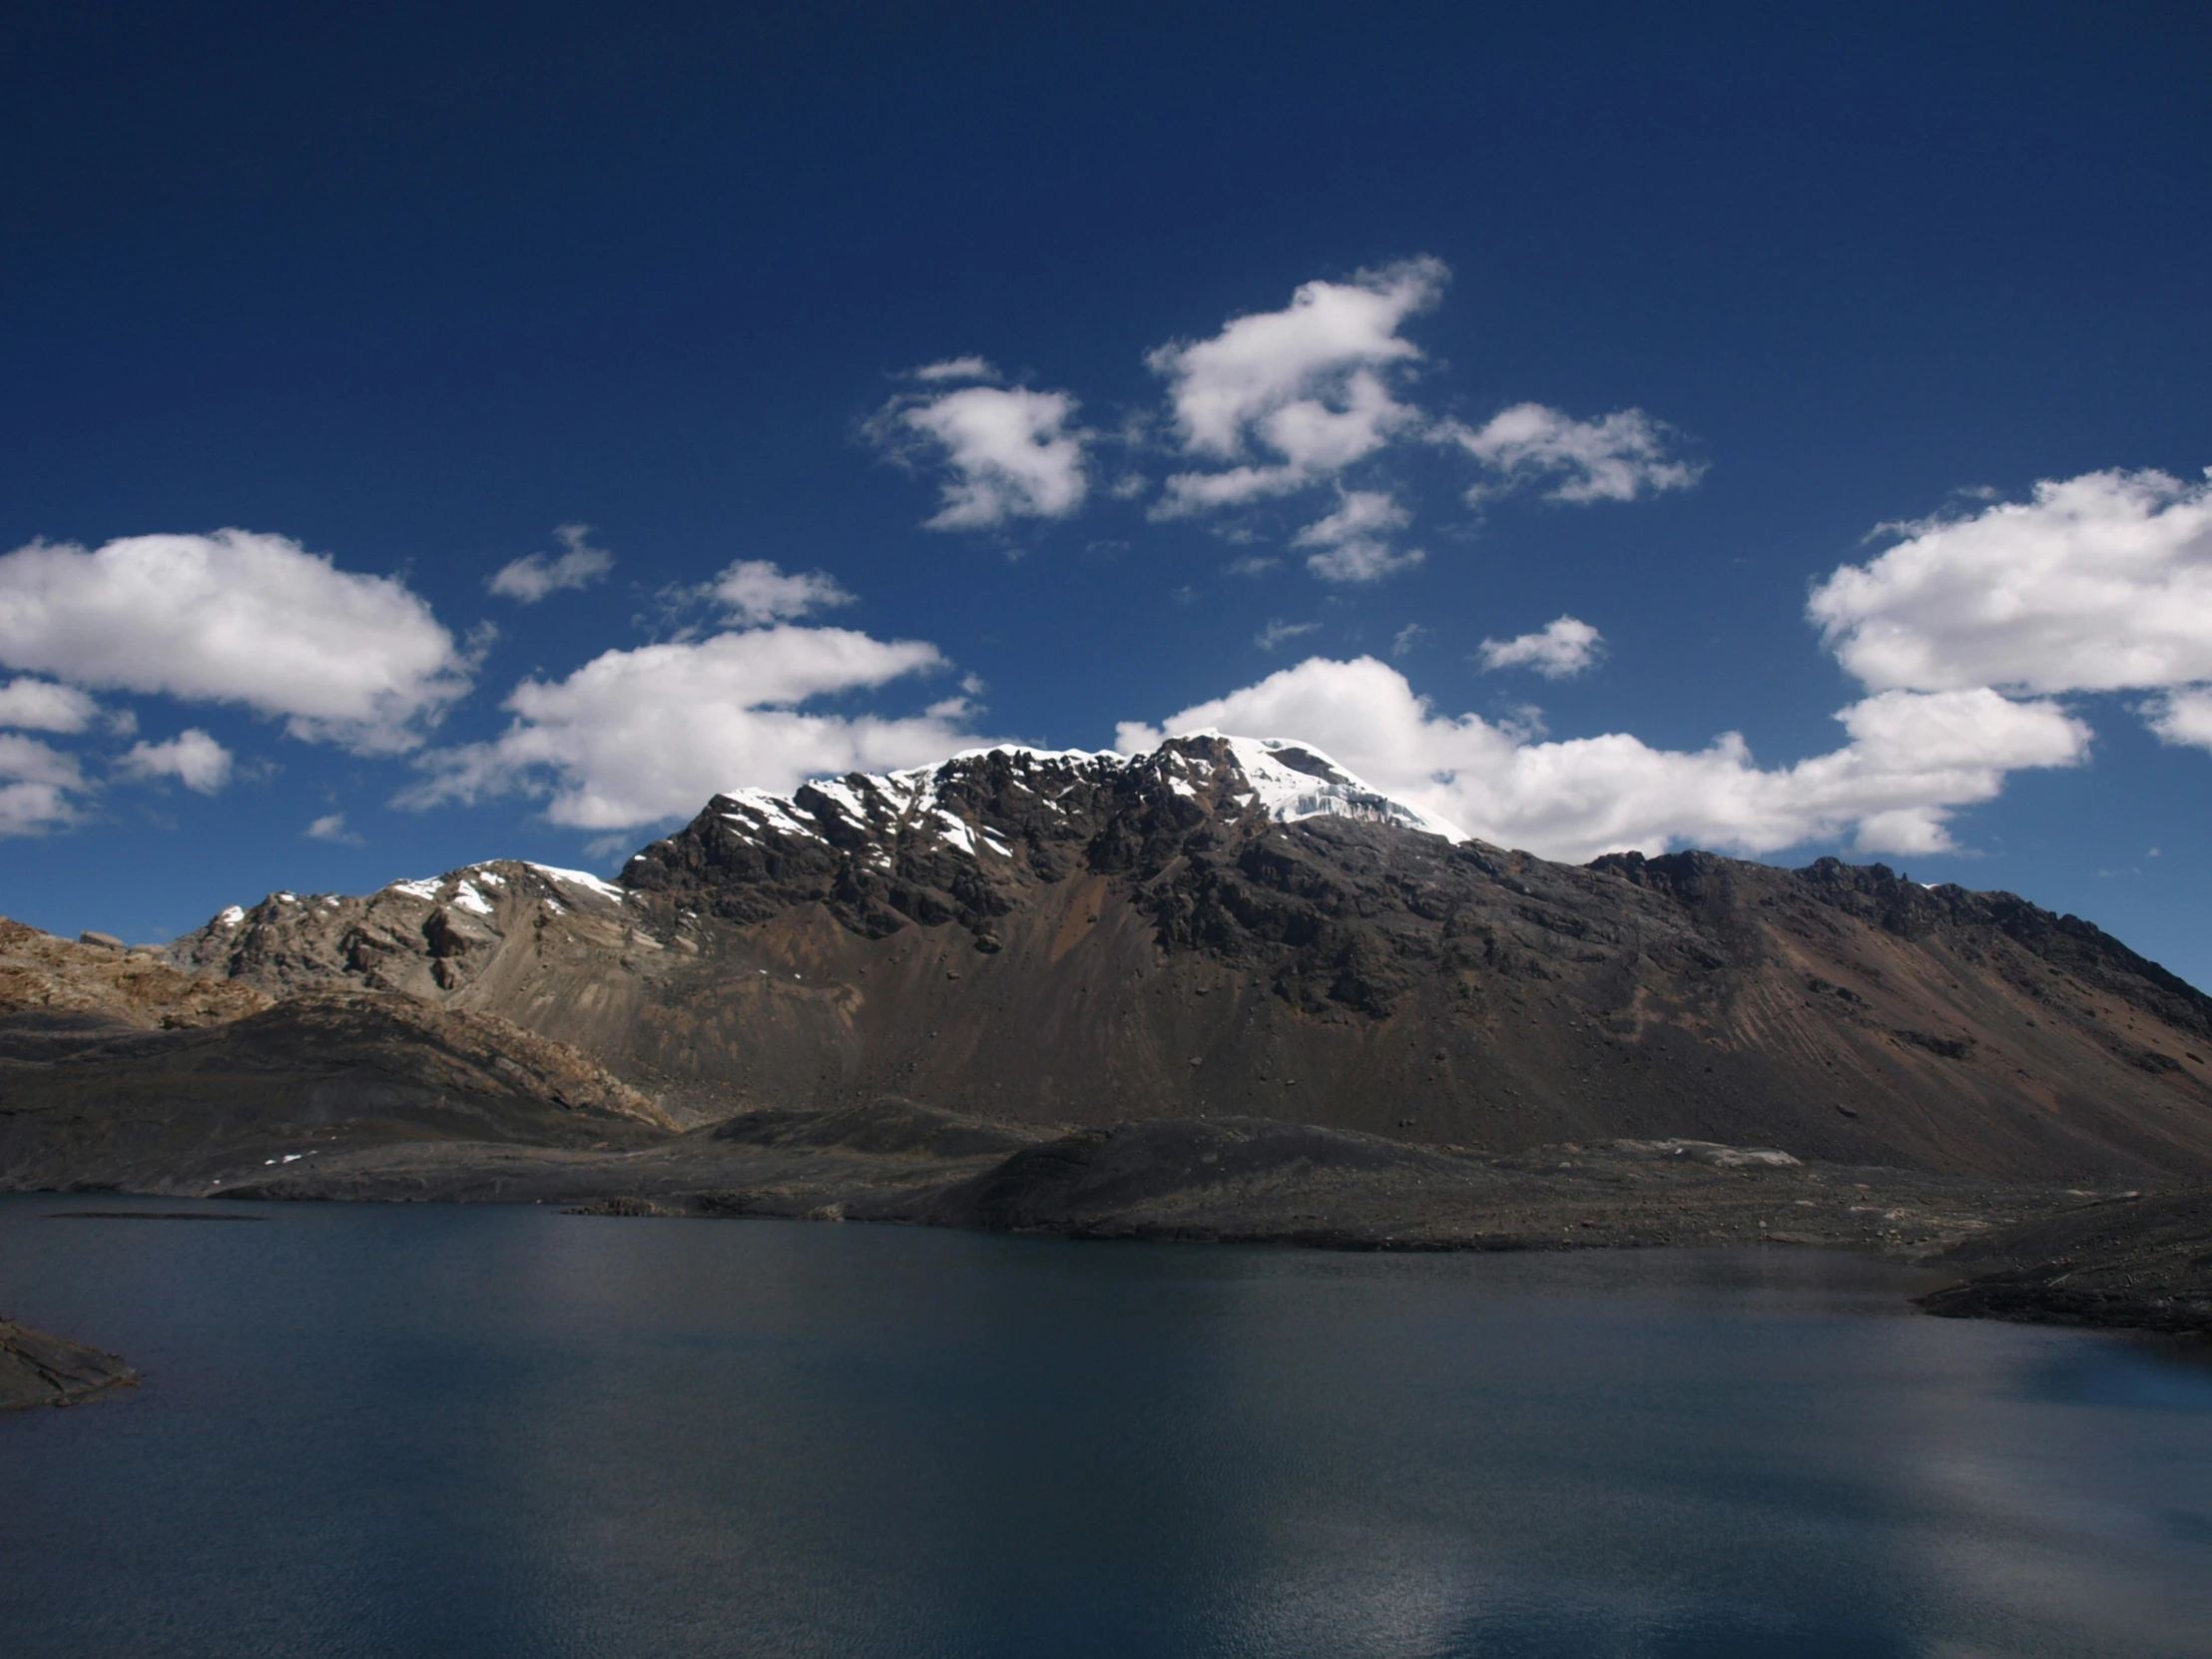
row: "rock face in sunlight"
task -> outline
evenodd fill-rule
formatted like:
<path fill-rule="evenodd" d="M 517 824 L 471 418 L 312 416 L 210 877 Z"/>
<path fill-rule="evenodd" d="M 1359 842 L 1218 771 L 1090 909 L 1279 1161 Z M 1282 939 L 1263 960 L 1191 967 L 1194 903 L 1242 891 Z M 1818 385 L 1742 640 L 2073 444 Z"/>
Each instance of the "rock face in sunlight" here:
<path fill-rule="evenodd" d="M 199 1192 L 244 1168 L 278 1168 L 320 1156 L 336 1143 L 431 1140 L 595 1147 L 660 1137 L 675 1126 L 653 1101 L 574 1047 L 490 1013 L 352 985 L 312 989 L 276 1000 L 243 983 L 192 977 L 158 960 L 55 939 L 11 922 L 0 929 L 0 1186 Z"/>
<path fill-rule="evenodd" d="M 2200 1177 L 2212 1172 L 2212 999 L 2087 924 L 2006 895 L 1918 886 L 1886 869 L 1823 860 L 1797 872 L 1698 852 L 1563 865 L 1458 837 L 1452 827 L 1371 790 L 1308 746 L 1200 734 L 1137 757 L 994 749 L 914 772 L 716 797 L 687 828 L 635 854 L 617 882 L 503 859 L 357 896 L 276 894 L 176 942 L 170 959 L 199 978 L 283 998 L 315 987 L 401 993 L 443 1009 L 494 1016 L 582 1050 L 677 1121 L 696 1125 L 755 1110 L 833 1110 L 887 1097 L 985 1119 L 1078 1126 L 1227 1114 L 1497 1150 L 1618 1137 L 1780 1147 L 1803 1158 L 2009 1178 Z"/>

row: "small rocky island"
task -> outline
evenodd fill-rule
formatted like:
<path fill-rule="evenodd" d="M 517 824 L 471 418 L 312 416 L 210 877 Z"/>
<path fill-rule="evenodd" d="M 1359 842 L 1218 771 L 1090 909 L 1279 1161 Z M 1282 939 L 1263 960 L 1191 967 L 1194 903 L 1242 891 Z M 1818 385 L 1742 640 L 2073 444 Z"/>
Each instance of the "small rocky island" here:
<path fill-rule="evenodd" d="M 74 1404 L 116 1387 L 136 1385 L 140 1374 L 119 1357 L 0 1318 L 0 1410 Z"/>

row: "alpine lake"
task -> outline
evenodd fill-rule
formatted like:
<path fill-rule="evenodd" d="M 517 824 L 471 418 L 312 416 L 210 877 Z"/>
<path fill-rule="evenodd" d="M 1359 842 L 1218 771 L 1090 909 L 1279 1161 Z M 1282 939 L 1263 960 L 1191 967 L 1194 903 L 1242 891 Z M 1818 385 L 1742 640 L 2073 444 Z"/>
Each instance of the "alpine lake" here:
<path fill-rule="evenodd" d="M 1932 1275 L 1810 1249 L 1405 1256 L 1192 1245 L 1100 1244 L 823 1223 L 582 1218 L 539 1207 L 209 1203 L 46 1195 L 0 1198 L 0 1305 L 10 1317 L 125 1355 L 145 1382 L 75 1407 L 0 1416 L 0 1647 L 13 1659 L 134 1655 L 1064 1656 L 2185 1656 L 2212 1653 L 2212 1357 L 2184 1343 L 1924 1317 L 1908 1301 Z"/>

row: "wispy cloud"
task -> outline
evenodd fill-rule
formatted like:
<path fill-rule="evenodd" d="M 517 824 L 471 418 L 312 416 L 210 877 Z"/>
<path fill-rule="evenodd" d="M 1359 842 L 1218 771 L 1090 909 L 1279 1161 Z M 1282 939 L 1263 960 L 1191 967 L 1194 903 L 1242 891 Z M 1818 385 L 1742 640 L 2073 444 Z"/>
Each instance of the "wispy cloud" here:
<path fill-rule="evenodd" d="M 306 837 L 329 842 L 356 845 L 364 844 L 364 838 L 347 828 L 345 815 L 341 812 L 323 816 L 312 821 L 303 832 Z"/>
<path fill-rule="evenodd" d="M 1288 641 L 1302 637 L 1318 631 L 1321 625 L 1317 622 L 1290 623 L 1278 618 L 1270 620 L 1253 641 L 1261 650 L 1272 652 Z"/>
<path fill-rule="evenodd" d="M 1437 427 L 1437 437 L 1466 451 L 1494 475 L 1467 492 L 1474 503 L 1531 480 L 1550 480 L 1549 499 L 1565 503 L 1628 502 L 1649 494 L 1689 488 L 1701 478 L 1705 466 L 1676 458 L 1668 453 L 1668 428 L 1638 408 L 1619 410 L 1594 420 L 1577 420 L 1561 410 L 1528 401 L 1501 411 L 1478 429 L 1448 421 Z"/>
<path fill-rule="evenodd" d="M 1410 516 L 1387 492 L 1339 490 L 1338 509 L 1301 530 L 1292 539 L 1293 547 L 1313 549 L 1306 561 L 1311 572 L 1325 580 L 1341 583 L 1370 583 L 1420 563 L 1426 555 L 1419 549 L 1393 549 L 1390 538 L 1409 524 Z"/>
<path fill-rule="evenodd" d="M 1392 393 L 1390 369 L 1421 355 L 1398 331 L 1405 319 L 1433 303 L 1449 276 L 1440 261 L 1419 259 L 1361 274 L 1348 282 L 1310 281 L 1300 286 L 1285 309 L 1239 315 L 1208 339 L 1163 344 L 1147 355 L 1148 366 L 1167 380 L 1176 436 L 1186 458 L 1229 465 L 1187 471 L 1170 476 L 1155 516 L 1183 516 L 1290 493 L 1333 476 L 1376 451 L 1419 416 Z"/>
<path fill-rule="evenodd" d="M 557 558 L 535 553 L 508 563 L 486 581 L 489 591 L 526 605 L 538 603 L 557 591 L 582 589 L 603 578 L 615 563 L 610 552 L 589 545 L 590 526 L 578 523 L 558 525 L 554 533 L 564 550 Z"/>
<path fill-rule="evenodd" d="M 1539 631 L 1504 640 L 1484 639 L 1478 648 L 1479 660 L 1485 673 L 1522 666 L 1548 679 L 1567 679 L 1585 672 L 1597 662 L 1603 651 L 1602 635 L 1595 627 L 1564 614 Z"/>
<path fill-rule="evenodd" d="M 787 574 L 773 561 L 747 560 L 730 564 L 707 589 L 708 595 L 722 606 L 727 620 L 747 627 L 798 618 L 818 609 L 853 604 L 856 597 L 825 572 Z"/>
<path fill-rule="evenodd" d="M 906 371 L 906 377 L 917 381 L 934 383 L 963 380 L 979 380 L 994 381 L 1001 378 L 998 370 L 985 358 L 979 355 L 964 355 L 923 364 Z"/>

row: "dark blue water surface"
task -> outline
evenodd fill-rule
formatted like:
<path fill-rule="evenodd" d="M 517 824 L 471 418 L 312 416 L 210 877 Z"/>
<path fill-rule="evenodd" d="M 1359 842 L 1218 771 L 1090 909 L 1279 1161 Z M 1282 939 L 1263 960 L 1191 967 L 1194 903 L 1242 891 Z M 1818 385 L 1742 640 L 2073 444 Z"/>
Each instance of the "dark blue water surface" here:
<path fill-rule="evenodd" d="M 2212 1654 L 2212 1371 L 2178 1347 L 1917 1316 L 1902 1299 L 1919 1281 L 1870 1262 L 1815 1253 L 1376 1257 L 1260 1249 L 1086 1245 L 825 1224 L 603 1220 L 512 1208 L 209 1206 L 256 1223 L 86 1219 L 66 1213 L 183 1205 L 44 1197 L 0 1199 L 0 1309 L 131 1357 L 147 1383 L 98 1404 L 0 1417 L 0 1651 L 30 1655 L 2192 1655 Z"/>

